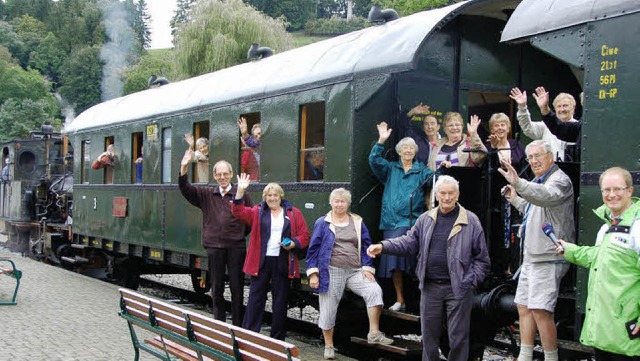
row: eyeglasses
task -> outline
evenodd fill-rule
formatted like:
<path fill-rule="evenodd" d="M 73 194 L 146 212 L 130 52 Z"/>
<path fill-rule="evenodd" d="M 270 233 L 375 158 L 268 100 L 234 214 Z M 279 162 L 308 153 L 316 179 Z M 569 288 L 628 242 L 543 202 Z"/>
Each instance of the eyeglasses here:
<path fill-rule="evenodd" d="M 538 161 L 540 160 L 540 158 L 548 154 L 548 153 L 544 152 L 546 153 L 542 153 L 532 154 L 527 156 L 526 161 L 530 163 L 535 160 Z"/>
<path fill-rule="evenodd" d="M 214 177 L 229 177 L 230 175 L 229 171 L 224 173 L 214 173 Z"/>
<path fill-rule="evenodd" d="M 630 187 L 626 186 L 628 187 L 619 187 L 607 188 L 601 189 L 601 193 L 606 196 L 607 195 L 611 194 L 616 195 L 621 195 L 624 191 L 628 189 Z"/>
<path fill-rule="evenodd" d="M 462 128 L 462 126 L 463 125 L 459 124 L 455 123 L 457 124 L 449 124 L 445 126 L 448 128 Z"/>

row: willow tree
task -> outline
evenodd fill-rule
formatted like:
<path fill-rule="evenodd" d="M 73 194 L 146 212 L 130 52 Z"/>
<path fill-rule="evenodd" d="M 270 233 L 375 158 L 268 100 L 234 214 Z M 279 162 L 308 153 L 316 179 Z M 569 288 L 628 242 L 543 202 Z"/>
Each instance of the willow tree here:
<path fill-rule="evenodd" d="M 240 0 L 200 0 L 194 4 L 189 15 L 190 21 L 179 26 L 176 36 L 175 52 L 179 66 L 184 73 L 191 77 L 211 72 L 247 61 L 247 52 L 251 44 L 255 43 L 272 48 L 276 53 L 292 48 L 294 43 L 292 36 L 286 32 L 286 22 L 282 19 L 273 19 L 257 11 Z"/>

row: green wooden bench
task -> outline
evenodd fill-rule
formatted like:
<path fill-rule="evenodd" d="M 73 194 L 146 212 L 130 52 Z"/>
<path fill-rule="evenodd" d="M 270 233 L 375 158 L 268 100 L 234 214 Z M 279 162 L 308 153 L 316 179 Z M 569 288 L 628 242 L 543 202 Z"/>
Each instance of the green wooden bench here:
<path fill-rule="evenodd" d="M 282 341 L 201 315 L 193 311 L 186 310 L 124 288 L 119 290 L 121 295 L 119 315 L 127 320 L 130 333 L 135 352 L 135 360 L 139 359 L 139 350 L 145 351 L 163 360 L 222 360 L 247 361 L 251 360 L 260 361 L 299 361 L 299 350 L 295 345 Z M 145 329 L 157 335 L 155 338 L 148 339 L 141 343 L 138 339 L 135 328 Z"/>
<path fill-rule="evenodd" d="M 16 300 L 17 294 L 20 284 L 20 280 L 22 276 L 22 271 L 18 270 L 15 265 L 13 261 L 9 259 L 4 257 L 0 257 L 0 275 L 6 275 L 11 277 L 16 280 L 16 284 L 11 301 L 0 301 L 0 305 L 15 305 L 17 304 Z M 3 265 L 2 262 L 6 263 L 10 263 L 10 268 L 9 265 Z"/>

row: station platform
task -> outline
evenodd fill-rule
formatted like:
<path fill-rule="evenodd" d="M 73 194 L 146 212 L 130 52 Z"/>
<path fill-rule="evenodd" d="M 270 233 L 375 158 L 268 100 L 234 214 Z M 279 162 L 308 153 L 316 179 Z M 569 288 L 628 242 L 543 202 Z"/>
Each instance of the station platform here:
<path fill-rule="evenodd" d="M 23 273 L 16 306 L 0 306 L 0 360 L 24 361 L 28 360 L 73 361 L 102 360 L 106 361 L 134 359 L 134 352 L 126 321 L 118 316 L 119 306 L 119 286 L 72 272 L 24 257 L 19 254 L 10 252 L 2 246 L 6 240 L 6 236 L 0 235 L 0 257 L 9 257 Z M 319 339 L 309 343 L 303 343 L 293 334 L 287 341 L 299 346 L 302 360 L 316 361 L 323 360 L 323 344 Z M 11 298 L 15 284 L 15 279 L 3 275 L 0 279 L 0 299 L 5 300 Z M 157 360 L 154 356 L 141 351 L 140 361 Z M 138 335 L 140 339 L 153 336 L 138 329 Z M 353 359 L 337 354 L 337 360 L 349 361 Z"/>

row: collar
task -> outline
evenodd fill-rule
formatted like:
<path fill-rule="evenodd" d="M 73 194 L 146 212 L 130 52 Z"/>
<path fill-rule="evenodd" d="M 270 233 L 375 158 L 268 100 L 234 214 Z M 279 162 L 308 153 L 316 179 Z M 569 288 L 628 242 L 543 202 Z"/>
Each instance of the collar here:
<path fill-rule="evenodd" d="M 218 186 L 218 187 L 220 194 L 227 193 L 232 189 L 232 185 L 231 183 L 225 188 L 227 189 L 224 189 L 220 186 Z"/>

